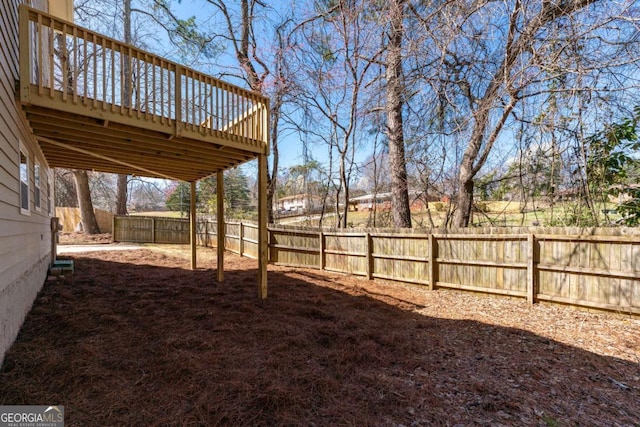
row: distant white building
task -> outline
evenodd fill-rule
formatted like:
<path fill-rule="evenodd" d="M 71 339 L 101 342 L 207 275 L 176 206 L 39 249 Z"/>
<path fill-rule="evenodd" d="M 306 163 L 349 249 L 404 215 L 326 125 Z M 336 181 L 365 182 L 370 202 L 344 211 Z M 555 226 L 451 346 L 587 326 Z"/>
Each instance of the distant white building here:
<path fill-rule="evenodd" d="M 317 196 L 312 196 L 305 194 L 298 194 L 296 195 L 283 197 L 278 199 L 277 204 L 277 208 L 279 212 L 303 212 L 318 207 L 321 201 L 321 198 Z"/>
<path fill-rule="evenodd" d="M 368 194 L 361 196 L 349 198 L 349 210 L 354 211 L 370 211 L 374 210 L 374 206 L 378 210 L 390 209 L 391 203 L 391 192 L 384 192 L 386 193 Z"/>
<path fill-rule="evenodd" d="M 391 209 L 392 192 L 385 192 L 384 193 L 368 194 L 356 197 L 349 198 L 349 211 L 367 211 L 378 210 L 382 211 Z M 425 205 L 422 197 L 419 197 L 419 192 L 410 189 L 409 194 L 411 211 L 425 210 Z"/>

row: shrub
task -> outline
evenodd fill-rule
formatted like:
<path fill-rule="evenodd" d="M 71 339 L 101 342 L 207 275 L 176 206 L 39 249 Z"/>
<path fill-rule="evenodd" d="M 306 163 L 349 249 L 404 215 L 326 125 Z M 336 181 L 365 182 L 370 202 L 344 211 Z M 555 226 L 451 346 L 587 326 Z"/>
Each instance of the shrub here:
<path fill-rule="evenodd" d="M 489 204 L 486 202 L 475 202 L 473 206 L 474 210 L 477 212 L 482 212 L 486 213 L 490 211 Z"/>

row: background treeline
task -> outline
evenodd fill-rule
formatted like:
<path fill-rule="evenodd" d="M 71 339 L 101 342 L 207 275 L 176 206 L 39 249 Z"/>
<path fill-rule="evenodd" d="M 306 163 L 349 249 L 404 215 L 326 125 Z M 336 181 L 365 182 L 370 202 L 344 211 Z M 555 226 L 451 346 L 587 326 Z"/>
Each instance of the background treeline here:
<path fill-rule="evenodd" d="M 321 205 L 315 223 L 344 227 L 364 223 L 370 226 L 464 226 L 497 221 L 501 213 L 507 226 L 516 216 L 523 225 L 571 225 L 638 224 L 640 220 L 640 154 L 637 129 L 640 112 L 640 12 L 634 0 L 285 0 L 273 3 L 256 0 L 211 0 L 172 2 L 168 0 L 77 0 L 77 22 L 119 38 L 129 37 L 130 42 L 271 97 L 271 151 L 268 192 L 273 215 L 278 213 L 278 199 L 302 193 Z M 255 171 L 249 166 L 224 175 L 243 191 L 226 190 L 226 206 L 235 215 L 252 216 Z M 373 206 L 365 217 L 350 200 L 365 194 L 386 194 L 389 203 Z M 209 212 L 215 204 L 215 186 L 206 180 L 199 184 L 199 209 Z M 127 199 L 131 202 L 151 187 L 129 177 Z M 163 198 L 173 210 L 179 185 L 162 186 Z M 282 151 L 299 153 L 298 162 L 281 164 Z M 61 178 L 55 195 L 73 194 Z M 104 188 L 117 188 L 105 181 Z"/>

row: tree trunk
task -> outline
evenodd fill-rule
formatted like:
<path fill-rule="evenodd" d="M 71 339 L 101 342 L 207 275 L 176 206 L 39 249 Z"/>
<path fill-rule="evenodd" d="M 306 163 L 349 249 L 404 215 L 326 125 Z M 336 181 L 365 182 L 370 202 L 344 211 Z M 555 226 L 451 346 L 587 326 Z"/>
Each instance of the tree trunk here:
<path fill-rule="evenodd" d="M 84 233 L 89 234 L 98 234 L 100 231 L 95 215 L 92 203 L 88 177 L 87 172 L 83 170 L 75 170 L 73 171 L 78 197 L 78 203 L 82 220 L 82 225 Z"/>
<path fill-rule="evenodd" d="M 128 193 L 127 189 L 128 179 L 128 175 L 123 174 L 119 174 L 117 178 L 117 183 L 116 206 L 116 215 L 128 215 L 127 206 Z"/>
<path fill-rule="evenodd" d="M 338 228 L 347 228 L 348 205 L 349 199 L 349 187 L 347 178 L 346 173 L 346 146 L 343 147 L 343 151 L 341 151 L 340 168 L 340 185 L 344 191 L 344 203 L 342 207 L 342 211 L 339 217 L 339 221 Z M 339 198 L 337 198 L 336 203 L 337 208 L 340 209 L 339 202 Z M 346 136 L 345 138 L 345 145 L 346 145 Z"/>
<path fill-rule="evenodd" d="M 119 174 L 117 178 L 116 211 L 116 215 L 127 215 L 127 201 L 128 197 L 127 190 L 128 175 L 124 174 Z M 128 56 L 124 56 L 123 66 L 124 82 L 124 95 L 123 104 L 125 108 L 131 106 L 132 86 L 132 79 L 130 59 Z M 131 0 L 124 0 L 123 16 L 124 38 L 124 42 L 128 44 L 132 43 L 131 18 Z"/>
<path fill-rule="evenodd" d="M 267 223 L 272 225 L 274 222 L 274 216 L 273 201 L 277 183 L 278 159 L 279 159 L 278 146 L 278 128 L 280 117 L 282 102 L 280 92 L 275 97 L 270 113 L 271 128 L 270 131 L 272 162 L 272 171 L 267 170 Z M 269 169 L 268 161 L 267 163 L 267 169 Z"/>
<path fill-rule="evenodd" d="M 467 103 L 476 105 L 470 111 L 474 122 L 472 132 L 460 166 L 457 205 L 453 220 L 454 227 L 467 227 L 470 223 L 473 200 L 474 178 L 486 162 L 494 144 L 497 140 L 508 117 L 519 99 L 510 80 L 513 68 L 522 58 L 523 53 L 528 51 L 540 29 L 549 23 L 563 16 L 567 16 L 597 1 L 595 0 L 572 0 L 563 2 L 549 1 L 541 2 L 542 6 L 537 15 L 530 18 L 524 27 L 520 28 L 519 23 L 524 17 L 524 10 L 517 1 L 509 17 L 509 27 L 502 61 L 488 81 L 484 94 L 480 97 L 474 96 L 470 89 L 471 86 L 483 86 L 473 82 L 469 83 L 464 78 L 458 84 L 463 84 Z M 502 115 L 491 117 L 498 108 L 502 109 Z"/>
<path fill-rule="evenodd" d="M 389 38 L 387 46 L 386 81 L 387 85 L 386 100 L 387 132 L 389 147 L 389 155 L 392 190 L 392 214 L 395 227 L 411 228 L 411 218 L 409 202 L 403 128 L 403 120 L 402 115 L 403 103 L 402 42 L 404 34 L 403 21 L 405 0 L 390 0 L 390 23 Z"/>
<path fill-rule="evenodd" d="M 347 228 L 348 224 L 348 211 L 349 213 L 348 206 L 349 194 L 349 190 L 348 186 L 346 187 L 345 188 L 345 193 L 344 200 L 345 200 L 344 204 L 342 208 L 342 228 Z"/>
<path fill-rule="evenodd" d="M 460 179 L 458 191 L 456 209 L 454 214 L 453 223 L 454 227 L 468 227 L 471 217 L 471 212 L 473 203 L 474 181 L 474 175 L 468 166 L 462 165 L 460 175 L 459 174 Z"/>

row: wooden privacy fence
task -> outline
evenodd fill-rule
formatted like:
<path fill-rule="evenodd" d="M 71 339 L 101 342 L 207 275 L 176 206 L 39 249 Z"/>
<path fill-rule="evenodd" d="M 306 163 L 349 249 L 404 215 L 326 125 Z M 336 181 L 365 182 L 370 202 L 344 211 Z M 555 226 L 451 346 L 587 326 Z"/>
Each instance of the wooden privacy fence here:
<path fill-rule="evenodd" d="M 120 242 L 177 244 L 186 244 L 190 243 L 189 219 L 139 216 L 113 216 L 113 241 Z M 236 222 L 225 222 L 225 249 L 240 255 L 254 258 L 258 258 L 258 226 L 252 223 Z M 197 244 L 203 246 L 215 246 L 217 242 L 217 222 L 210 220 L 198 220 L 196 226 Z"/>
<path fill-rule="evenodd" d="M 190 242 L 189 231 L 189 219 L 134 216 L 114 216 L 113 223 L 113 239 L 115 242 L 160 243 L 187 244 Z"/>
<path fill-rule="evenodd" d="M 258 227 L 256 224 L 243 222 L 225 222 L 225 250 L 247 257 L 254 258 L 258 258 Z M 217 240 L 217 221 L 206 220 L 197 222 L 196 231 L 199 245 L 210 247 L 216 246 Z"/>
<path fill-rule="evenodd" d="M 269 228 L 269 262 L 294 267 L 313 268 L 422 285 L 430 289 L 447 288 L 526 298 L 529 302 L 546 301 L 640 315 L 640 232 L 621 229 L 483 229 L 435 230 L 428 232 L 376 230 L 350 231 L 324 231 L 276 226 Z M 114 217 L 114 241 L 170 243 L 189 243 L 189 220 L 134 217 Z M 251 223 L 229 222 L 225 224 L 225 249 L 244 256 L 257 257 L 257 226 Z M 197 224 L 198 245 L 214 246 L 216 242 L 216 221 L 202 221 Z M 617 235 L 623 231 L 636 235 Z"/>
<path fill-rule="evenodd" d="M 55 210 L 56 217 L 59 218 L 59 222 L 62 227 L 62 231 L 69 232 L 73 232 L 81 221 L 81 217 L 79 208 L 63 207 L 56 207 Z M 94 209 L 94 211 L 98 225 L 100 229 L 101 233 L 112 233 L 113 217 L 113 213 L 99 209 Z"/>
<path fill-rule="evenodd" d="M 431 233 L 349 232 L 328 232 L 282 228 L 270 228 L 270 262 L 297 267 L 316 268 L 376 278 L 426 285 L 429 289 L 448 288 L 527 298 L 528 302 L 547 301 L 635 314 L 640 314 L 640 236 L 570 235 L 550 233 L 564 230 L 544 230 L 539 234 L 532 233 L 508 234 L 508 229 L 498 230 L 503 234 L 485 234 L 476 229 L 452 232 L 445 230 Z"/>

